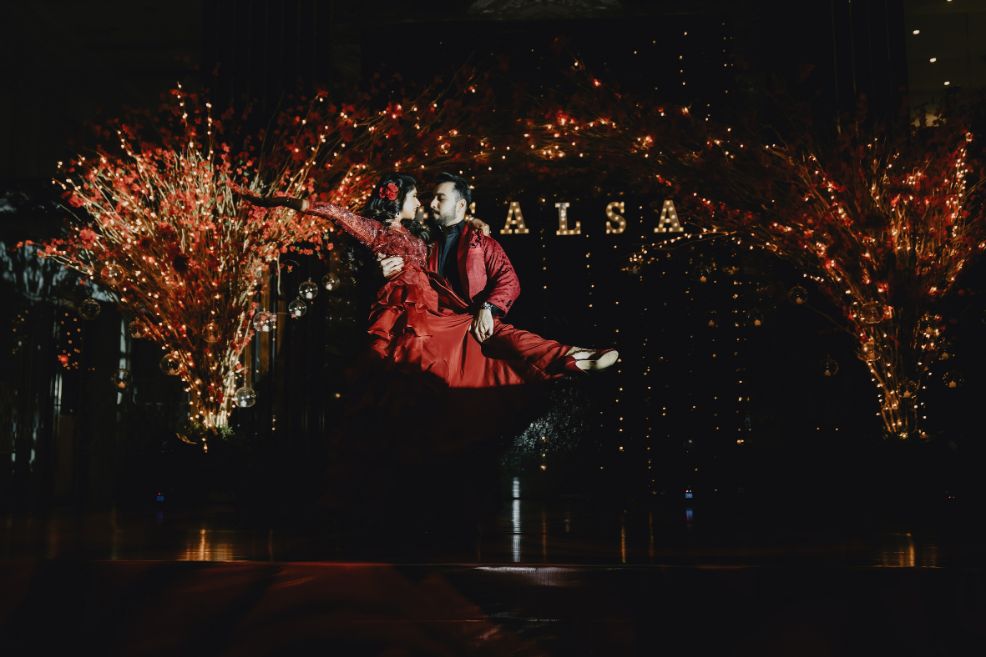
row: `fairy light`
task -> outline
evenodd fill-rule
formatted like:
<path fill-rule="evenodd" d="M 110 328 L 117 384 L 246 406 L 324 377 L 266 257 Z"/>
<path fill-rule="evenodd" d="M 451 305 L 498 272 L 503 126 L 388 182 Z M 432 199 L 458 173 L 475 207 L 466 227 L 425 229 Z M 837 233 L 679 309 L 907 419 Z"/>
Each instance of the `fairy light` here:
<path fill-rule="evenodd" d="M 530 132 L 524 134 L 523 139 L 518 138 L 518 150 L 529 151 L 550 160 L 575 157 L 600 157 L 603 153 L 596 138 L 601 135 L 612 141 L 608 148 L 634 156 L 636 162 L 652 163 L 660 172 L 663 160 L 657 144 L 664 145 L 658 129 L 643 130 L 653 125 L 624 120 L 620 115 L 614 118 L 600 114 L 580 120 L 554 120 L 549 127 L 551 136 Z M 299 151 L 306 156 L 303 167 L 316 162 L 316 155 L 324 152 L 333 165 L 352 144 L 357 144 L 357 153 L 362 146 L 358 144 L 379 143 L 383 140 L 395 141 L 386 136 L 387 127 L 408 117 L 407 125 L 420 129 L 424 120 L 426 129 L 429 106 L 438 112 L 439 104 L 422 102 L 425 112 L 419 115 L 416 104 L 410 113 L 403 113 L 396 107 L 376 113 L 376 117 L 348 116 L 347 110 L 341 111 L 340 116 L 351 119 L 351 126 L 360 129 L 349 144 L 339 141 L 331 144 L 331 149 L 323 150 L 309 143 L 302 144 Z M 803 223 L 785 218 L 777 223 L 790 238 L 765 229 L 760 235 L 761 239 L 740 245 L 739 236 L 749 237 L 748 232 L 737 227 L 737 221 L 718 213 L 713 221 L 702 221 L 706 225 L 699 229 L 701 238 L 734 240 L 738 248 L 763 248 L 785 256 L 785 250 L 792 252 L 792 244 L 797 240 L 798 258 L 821 258 L 814 246 L 815 241 L 798 235 Z M 849 296 L 857 301 L 876 295 L 886 299 L 890 291 L 873 291 L 881 282 L 872 276 L 869 281 L 846 281 L 848 276 L 842 256 L 836 255 L 832 260 L 832 264 L 812 271 L 810 278 L 815 284 L 828 286 L 844 282 L 849 284 Z M 348 204 L 361 197 L 365 198 L 369 184 L 377 170 L 375 165 L 359 167 L 355 164 L 344 168 L 345 174 L 340 183 L 329 192 L 331 200 Z M 829 179 L 826 184 L 814 190 L 805 203 L 811 207 L 806 212 L 818 213 L 819 206 L 826 205 L 833 214 L 850 223 L 854 219 L 848 215 L 847 204 L 840 202 L 840 194 Z M 446 128 L 436 135 L 423 150 L 429 162 L 449 157 L 450 144 L 454 143 L 457 149 L 468 136 Z M 665 199 L 658 225 L 654 230 L 670 245 L 679 237 L 691 238 L 685 234 L 672 201 Z M 506 221 L 501 235 L 528 234 L 518 202 L 510 202 Z M 624 206 L 611 203 L 606 208 L 606 235 L 620 235 L 625 229 L 625 217 L 622 225 L 615 217 L 624 218 Z M 710 148 L 722 153 L 724 158 L 733 159 L 744 147 L 722 129 L 722 134 L 717 134 L 718 143 Z M 559 216 L 559 230 L 556 234 L 562 236 L 581 234 L 581 224 L 577 221 L 569 228 L 567 214 L 568 204 L 563 208 L 556 204 Z M 503 161 L 509 148 L 481 141 L 478 152 L 488 159 L 494 151 L 499 157 L 496 161 Z M 178 335 L 182 330 L 179 324 L 171 322 L 157 322 L 151 332 L 165 333 Z M 589 286 L 589 308 L 592 309 L 593 284 L 590 251 L 586 249 L 586 273 Z M 630 258 L 635 265 L 652 263 L 653 251 L 633 254 Z M 661 110 L 661 117 L 688 117 L 688 108 L 675 109 L 668 107 Z M 538 234 L 542 255 L 542 269 L 546 271 L 546 236 L 544 230 L 539 230 Z M 164 293 L 155 297 L 154 309 L 163 312 L 171 302 Z M 897 234 L 895 248 L 904 249 L 903 242 L 914 238 L 904 231 Z M 685 73 L 685 49 L 681 48 L 680 71 L 683 84 Z M 592 88 L 598 91 L 605 91 L 607 87 L 602 81 L 593 78 Z M 388 156 L 387 167 L 394 167 L 405 160 Z M 658 176 L 651 179 L 652 189 L 663 190 Z M 324 129 L 315 140 L 319 144 L 327 144 Z M 171 285 L 182 285 L 182 280 L 171 274 Z M 183 328 L 186 335 L 195 331 L 193 323 Z M 201 358 L 186 358 L 198 368 Z M 699 198 L 700 202 L 711 208 L 712 200 Z M 141 294 L 130 289 L 127 296 L 135 298 Z M 425 168 L 423 161 L 415 161 L 414 168 Z M 886 339 L 879 336 L 876 340 L 879 349 Z M 164 277 L 152 274 L 159 284 L 164 282 Z M 942 294 L 949 288 L 947 284 L 938 286 Z M 948 274 L 952 277 L 947 283 L 953 282 L 958 269 Z M 884 368 L 884 361 L 880 360 L 875 367 Z M 149 254 L 159 261 L 162 254 Z M 771 147 L 764 144 L 764 151 L 771 152 Z M 474 94 L 478 90 L 473 86 L 468 92 Z M 544 291 L 548 289 L 547 276 L 544 283 Z M 682 36 L 683 45 L 687 36 L 686 31 Z M 621 141 L 632 132 L 632 138 Z M 886 170 L 893 170 L 892 164 L 888 164 Z M 68 186 L 67 182 L 59 182 L 55 184 Z M 887 381 L 899 379 L 884 376 Z M 951 206 L 950 211 L 955 212 L 959 209 Z M 722 41 L 729 42 L 725 34 Z M 185 107 L 183 103 L 182 111 L 185 115 Z M 145 267 L 151 271 L 155 267 Z M 330 163 L 325 162 L 327 170 Z"/>
<path fill-rule="evenodd" d="M 547 250 L 545 235 L 545 227 L 542 225 L 537 232 L 539 243 L 539 248 L 541 268 L 542 292 L 542 301 L 541 305 L 542 311 L 542 326 L 546 325 L 547 321 L 547 311 L 549 307 L 548 299 L 549 295 L 549 280 Z M 538 444 L 540 455 L 539 471 L 544 472 L 548 470 L 547 455 L 548 439 L 546 434 L 540 434 L 540 444 Z"/>
<path fill-rule="evenodd" d="M 925 366 L 915 368 L 903 346 L 894 346 L 893 334 L 901 329 L 905 337 L 911 334 L 890 302 L 896 292 L 876 272 L 885 271 L 891 254 L 898 266 L 909 261 L 922 262 L 919 274 L 927 301 L 947 295 L 971 255 L 980 253 L 986 245 L 984 228 L 979 211 L 969 207 L 969 193 L 965 181 L 971 171 L 963 146 L 928 152 L 895 149 L 883 139 L 862 144 L 866 156 L 857 164 L 830 171 L 811 150 L 796 150 L 773 143 L 756 145 L 740 140 L 729 127 L 694 119 L 686 106 L 677 112 L 660 105 L 655 113 L 643 110 L 648 104 L 623 100 L 619 106 L 629 110 L 615 120 L 598 114 L 579 117 L 567 111 L 565 124 L 554 123 L 551 132 L 541 132 L 541 149 L 570 140 L 575 127 L 579 127 L 580 150 L 598 154 L 611 167 L 623 167 L 658 191 L 673 187 L 668 172 L 696 184 L 696 191 L 685 197 L 697 230 L 685 234 L 673 199 L 666 199 L 654 233 L 662 239 L 629 256 L 626 267 L 635 271 L 655 261 L 655 252 L 673 248 L 683 240 L 726 240 L 745 250 L 763 249 L 801 266 L 805 277 L 845 310 L 843 325 L 859 342 L 875 385 L 891 390 L 907 378 L 926 378 Z M 742 187 L 755 188 L 751 173 L 763 178 L 783 178 L 801 201 L 784 204 L 773 198 L 765 205 L 773 211 L 741 212 L 698 193 L 706 160 L 716 163 L 715 156 L 727 167 L 727 192 L 744 198 L 750 195 Z M 907 427 L 916 423 L 914 409 L 881 395 L 878 399 L 885 430 L 895 435 L 921 435 Z M 675 152 L 670 130 L 706 134 L 706 157 L 695 159 L 695 151 Z M 854 209 L 874 203 L 883 210 L 876 233 L 861 233 Z M 885 311 L 861 316 L 860 309 L 877 302 Z M 829 249 L 831 243 L 859 245 L 859 249 Z M 662 152 L 651 158 L 655 143 L 662 143 Z M 878 333 L 866 322 L 874 322 L 884 330 Z M 902 183 L 914 191 L 898 192 Z M 641 167 L 642 156 L 653 165 Z M 869 361 L 868 350 L 878 355 Z"/>
<path fill-rule="evenodd" d="M 185 131 L 179 146 L 133 148 L 121 130 L 117 134 L 122 156 L 103 155 L 87 163 L 83 157 L 74 162 L 81 173 L 65 182 L 70 204 L 86 211 L 92 221 L 73 226 L 74 238 L 49 242 L 44 254 L 74 270 L 98 278 L 101 285 L 113 292 L 126 312 L 134 314 L 132 333 L 161 346 L 163 371 L 179 377 L 188 396 L 191 421 L 209 431 L 227 431 L 240 354 L 251 336 L 252 296 L 259 286 L 258 265 L 277 260 L 282 248 L 298 242 L 320 242 L 320 233 L 302 221 L 285 221 L 286 212 L 257 212 L 235 201 L 231 182 L 239 177 L 228 157 L 217 158 L 212 142 L 211 105 L 205 104 L 205 119 L 193 113 L 180 86 L 175 96 Z M 199 123 L 204 121 L 208 146 L 194 139 Z M 281 172 L 297 186 L 288 190 L 296 194 L 301 180 L 292 172 Z M 201 339 L 208 325 L 210 340 Z M 258 242 L 255 236 L 263 234 L 265 241 Z"/>
<path fill-rule="evenodd" d="M 614 366 L 616 373 L 616 390 L 614 394 L 615 403 L 613 411 L 616 415 L 617 450 L 620 455 L 625 454 L 627 437 L 625 422 L 625 416 L 632 411 L 622 401 L 625 390 L 625 383 L 623 375 L 623 365 L 621 357 Z M 605 211 L 607 218 L 605 232 L 609 235 L 622 235 L 626 228 L 626 220 L 622 215 L 625 210 L 625 203 L 621 201 L 612 201 L 607 204 Z M 610 316 L 614 318 L 623 318 L 621 304 L 623 286 L 611 288 L 613 311 Z M 618 345 L 621 341 L 621 326 L 619 321 L 613 321 L 612 326 L 613 344 Z M 612 245 L 613 250 L 620 254 L 620 241 Z M 627 254 L 622 254 L 624 261 Z"/>
<path fill-rule="evenodd" d="M 643 403 L 642 407 L 643 439 L 644 454 L 646 471 L 646 482 L 648 490 L 652 496 L 657 494 L 656 479 L 653 466 L 655 457 L 652 407 L 654 402 L 652 373 L 653 367 L 653 359 L 650 351 L 649 336 L 645 334 L 642 338 L 640 366 L 642 369 L 641 376 L 644 386 L 642 393 Z M 645 324 L 653 325 L 653 315 L 650 304 L 646 302 L 642 309 Z"/>
<path fill-rule="evenodd" d="M 58 322 L 58 345 L 56 357 L 63 370 L 79 370 L 82 344 L 82 335 L 78 316 L 67 311 L 63 311 Z"/>
<path fill-rule="evenodd" d="M 117 285 L 108 285 L 128 312 L 138 315 L 132 324 L 136 334 L 180 353 L 178 374 L 188 391 L 193 418 L 205 425 L 225 426 L 229 408 L 229 372 L 239 367 L 236 356 L 250 343 L 252 310 L 248 305 L 266 283 L 253 274 L 253 264 L 232 261 L 235 250 L 255 261 L 278 263 L 282 247 L 313 254 L 312 248 L 288 245 L 322 244 L 332 232 L 312 219 L 301 220 L 288 211 L 248 212 L 238 205 L 227 181 L 236 179 L 240 187 L 249 188 L 257 164 L 248 147 L 238 154 L 218 140 L 219 122 L 213 119 L 211 103 L 201 104 L 179 84 L 173 94 L 182 128 L 177 144 L 144 151 L 134 148 L 122 129 L 115 135 L 122 156 L 78 157 L 71 165 L 86 175 L 65 175 L 63 166 L 52 182 L 95 221 L 75 230 L 75 236 L 95 240 L 95 249 L 73 249 L 70 240 L 51 241 L 47 255 L 91 277 L 96 275 L 101 258 L 110 254 L 127 273 Z M 289 196 L 311 195 L 315 190 L 310 173 L 318 167 L 325 200 L 344 206 L 362 206 L 378 173 L 388 169 L 446 168 L 467 136 L 456 127 L 471 110 L 443 104 L 446 93 L 428 89 L 417 98 L 403 102 L 389 102 L 384 110 L 348 106 L 331 107 L 324 93 L 282 116 L 297 116 L 280 141 L 283 155 L 290 156 L 278 171 L 264 172 L 270 188 Z M 195 340 L 206 322 L 223 328 L 221 338 L 206 356 Z M 219 272 L 237 282 L 231 286 L 207 276 L 194 279 L 181 275 L 187 267 L 201 267 L 203 257 L 216 260 L 202 271 Z M 171 224 L 182 248 L 177 258 L 168 252 L 156 229 L 158 223 Z M 203 251 L 193 223 L 209 224 L 212 246 Z M 422 150 L 409 155 L 401 145 L 412 137 Z M 195 314 L 207 298 L 209 306 L 196 319 L 173 320 Z M 170 173 L 155 157 L 174 157 Z M 248 223 L 256 233 L 246 241 L 243 225 Z M 466 90 L 475 99 L 481 88 L 473 83 Z M 522 218 L 517 233 L 527 233 Z M 490 147 L 482 137 L 481 150 Z"/>

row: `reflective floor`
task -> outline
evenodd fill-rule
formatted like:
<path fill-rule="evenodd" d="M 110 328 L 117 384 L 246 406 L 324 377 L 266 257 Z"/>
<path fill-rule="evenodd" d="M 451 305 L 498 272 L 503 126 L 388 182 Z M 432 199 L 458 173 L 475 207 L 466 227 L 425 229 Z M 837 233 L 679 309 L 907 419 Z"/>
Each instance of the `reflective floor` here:
<path fill-rule="evenodd" d="M 729 505 L 669 503 L 633 507 L 579 500 L 525 500 L 515 486 L 516 497 L 484 510 L 450 510 L 431 498 L 409 503 L 399 509 L 367 508 L 344 514 L 316 512 L 286 520 L 276 514 L 247 518 L 227 507 L 190 511 L 162 506 L 144 511 L 85 513 L 63 511 L 40 515 L 13 513 L 0 517 L 0 559 L 46 559 L 287 562 L 296 561 L 464 564 L 517 564 L 739 566 L 791 565 L 912 568 L 981 567 L 986 563 L 986 535 L 978 511 L 943 506 L 931 516 L 912 514 L 896 519 L 877 511 L 851 510 L 816 517 L 809 512 L 775 511 L 761 502 Z"/>
<path fill-rule="evenodd" d="M 0 655 L 40 654 L 64 647 L 98 649 L 102 655 L 268 655 L 321 653 L 337 655 L 863 655 L 986 655 L 986 543 L 979 534 L 980 514 L 945 505 L 930 513 L 893 515 L 861 508 L 814 515 L 764 503 L 689 504 L 678 501 L 630 507 L 590 500 L 527 499 L 516 490 L 499 505 L 474 514 L 431 499 L 408 501 L 400 508 L 332 514 L 245 516 L 229 507 L 185 512 L 163 506 L 143 512 L 7 514 L 0 525 Z"/>

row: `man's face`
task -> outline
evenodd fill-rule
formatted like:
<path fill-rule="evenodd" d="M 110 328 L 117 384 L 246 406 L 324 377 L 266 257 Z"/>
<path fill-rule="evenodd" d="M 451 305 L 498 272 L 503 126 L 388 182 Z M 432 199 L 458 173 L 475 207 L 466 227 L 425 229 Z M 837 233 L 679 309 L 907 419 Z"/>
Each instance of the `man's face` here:
<path fill-rule="evenodd" d="M 465 202 L 455 190 L 454 183 L 448 181 L 439 184 L 435 189 L 434 197 L 430 205 L 434 219 L 439 225 L 451 225 L 464 219 L 465 213 Z"/>

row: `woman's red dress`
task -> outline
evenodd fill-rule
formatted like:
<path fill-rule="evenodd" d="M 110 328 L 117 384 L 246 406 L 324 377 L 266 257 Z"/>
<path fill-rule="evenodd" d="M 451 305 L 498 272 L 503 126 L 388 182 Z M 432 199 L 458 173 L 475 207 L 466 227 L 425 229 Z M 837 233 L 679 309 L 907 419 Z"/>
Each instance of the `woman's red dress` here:
<path fill-rule="evenodd" d="M 373 352 L 392 363 L 434 376 L 452 388 L 480 388 L 516 385 L 554 378 L 520 360 L 493 359 L 484 354 L 481 343 L 471 334 L 472 315 L 468 303 L 449 287 L 444 278 L 426 269 L 427 244 L 399 224 L 390 227 L 328 203 L 314 203 L 306 212 L 329 219 L 373 252 L 404 258 L 404 267 L 400 274 L 386 282 L 380 290 L 370 314 L 369 332 Z"/>

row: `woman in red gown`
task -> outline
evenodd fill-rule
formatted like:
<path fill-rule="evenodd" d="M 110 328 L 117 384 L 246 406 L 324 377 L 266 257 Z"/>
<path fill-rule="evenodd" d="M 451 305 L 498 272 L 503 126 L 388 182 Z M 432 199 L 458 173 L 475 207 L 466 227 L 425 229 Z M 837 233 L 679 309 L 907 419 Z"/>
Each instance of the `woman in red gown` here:
<path fill-rule="evenodd" d="M 384 360 L 413 371 L 430 375 L 451 388 L 482 388 L 518 385 L 556 378 L 566 373 L 606 367 L 580 368 L 576 362 L 592 358 L 594 351 L 568 346 L 527 333 L 530 343 L 536 345 L 538 359 L 525 359 L 522 354 L 492 357 L 484 353 L 483 346 L 470 332 L 473 319 L 468 302 L 449 286 L 445 279 L 427 268 L 428 248 L 426 227 L 414 219 L 419 204 L 414 178 L 393 172 L 384 176 L 375 187 L 363 213 L 374 217 L 369 219 L 332 204 L 281 197 L 268 198 L 246 197 L 253 203 L 266 206 L 280 205 L 328 219 L 379 256 L 401 257 L 404 262 L 403 270 L 383 285 L 371 310 L 368 330 L 372 352 Z M 616 360 L 616 352 L 606 355 L 609 365 Z M 542 367 L 545 362 L 552 362 L 556 367 Z"/>

